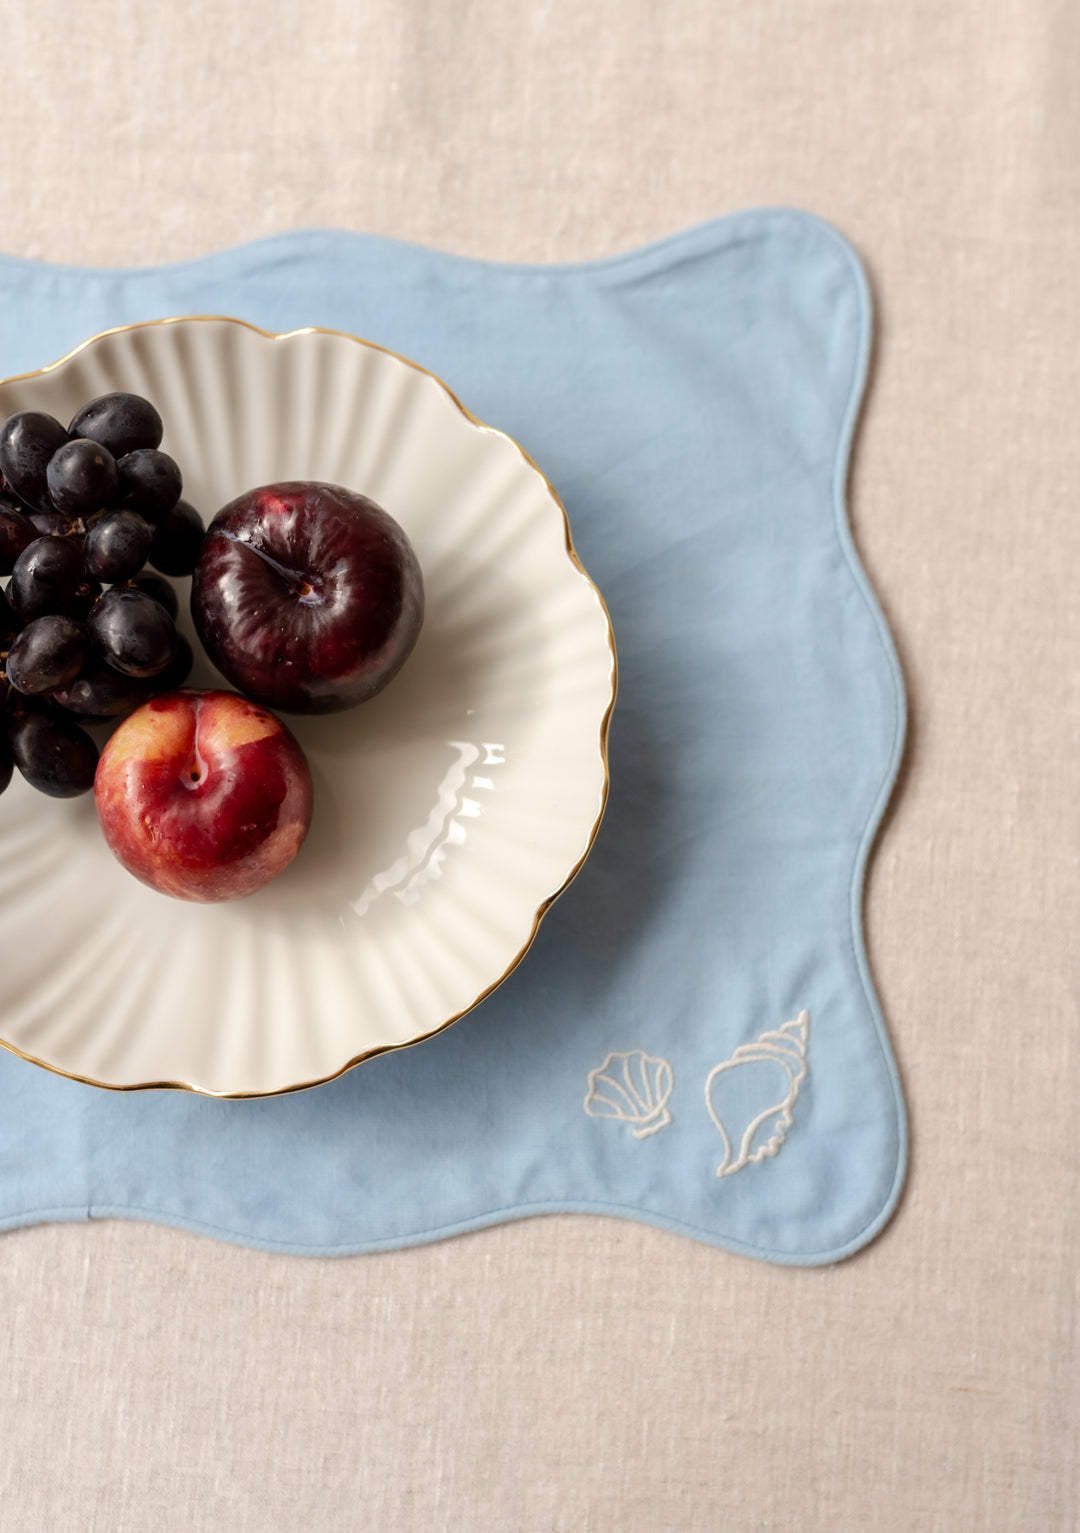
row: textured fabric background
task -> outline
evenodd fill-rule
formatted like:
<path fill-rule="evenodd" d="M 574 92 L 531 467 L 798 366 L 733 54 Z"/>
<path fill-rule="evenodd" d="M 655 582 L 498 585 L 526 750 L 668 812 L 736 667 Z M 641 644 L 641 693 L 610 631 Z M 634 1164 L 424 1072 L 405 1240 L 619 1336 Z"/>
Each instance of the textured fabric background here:
<path fill-rule="evenodd" d="M 1018 1533 L 1080 1526 L 1080 1351 L 1077 1337 L 1080 843 L 1077 826 L 1080 298 L 1077 277 L 1080 236 L 1080 12 L 1062 0 L 792 6 L 789 0 L 627 0 L 435 3 L 431 0 L 314 0 L 302 11 L 279 0 L 3 4 L 4 84 L 0 97 L 0 247 L 53 260 L 126 264 L 174 259 L 301 223 L 377 230 L 480 256 L 540 261 L 602 255 L 735 207 L 794 202 L 832 219 L 862 252 L 876 290 L 879 341 L 850 493 L 854 533 L 899 645 L 913 714 L 906 768 L 869 877 L 867 941 L 911 1108 L 912 1159 L 906 1198 L 881 1239 L 839 1268 L 771 1269 L 630 1223 L 580 1218 L 539 1219 L 404 1253 L 326 1262 L 269 1257 L 162 1229 L 123 1224 L 34 1228 L 0 1239 L 0 1523 L 15 1530 L 437 1529 L 465 1533 L 590 1533 L 775 1528 Z"/>

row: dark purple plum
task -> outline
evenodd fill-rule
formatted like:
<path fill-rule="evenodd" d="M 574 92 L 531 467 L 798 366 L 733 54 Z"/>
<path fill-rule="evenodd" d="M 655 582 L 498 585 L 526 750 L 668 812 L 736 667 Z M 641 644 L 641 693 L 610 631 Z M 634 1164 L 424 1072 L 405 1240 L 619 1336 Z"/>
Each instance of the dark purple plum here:
<path fill-rule="evenodd" d="M 182 476 L 178 465 L 169 455 L 157 449 L 139 448 L 119 459 L 118 464 L 119 480 L 118 503 L 145 516 L 148 520 L 155 521 L 175 506 L 182 492 Z"/>
<path fill-rule="evenodd" d="M 74 681 L 83 668 L 87 655 L 87 641 L 83 629 L 68 616 L 48 614 L 29 622 L 14 639 L 7 657 L 6 670 L 8 681 L 21 693 L 30 695 L 43 694 Z"/>
<path fill-rule="evenodd" d="M 0 427 L 0 469 L 13 492 L 32 509 L 43 511 L 51 509 L 47 481 L 48 464 L 53 455 L 68 439 L 68 433 L 54 417 L 39 412 L 25 411 L 10 416 Z"/>
<path fill-rule="evenodd" d="M 87 624 L 91 636 L 109 666 L 130 676 L 151 677 L 164 670 L 174 658 L 177 646 L 177 632 L 172 618 L 164 607 L 150 596 L 132 588 L 116 587 L 100 596 L 89 612 Z"/>
<path fill-rule="evenodd" d="M 324 713 L 348 708 L 375 695 L 393 678 L 410 654 L 422 624 L 424 599 L 421 571 L 410 542 L 396 521 L 368 498 L 336 485 L 292 480 L 252 490 L 220 510 L 207 530 L 192 581 L 191 608 L 197 633 L 212 662 L 236 688 L 267 707 L 295 713 Z"/>
<path fill-rule="evenodd" d="M 117 494 L 119 478 L 116 460 L 106 448 L 88 438 L 77 438 L 66 442 L 55 451 L 47 466 L 47 484 L 50 498 L 56 509 L 69 516 L 87 515 L 109 505 Z"/>
<path fill-rule="evenodd" d="M 117 459 L 138 449 L 159 447 L 163 434 L 163 424 L 157 409 L 145 398 L 130 393 L 114 392 L 94 399 L 80 409 L 67 428 L 71 436 L 89 438 L 103 446 Z"/>
<path fill-rule="evenodd" d="M 156 569 L 169 576 L 186 576 L 193 573 L 205 533 L 203 521 L 197 510 L 185 500 L 179 500 L 173 508 L 160 516 L 154 529 L 148 560 Z"/>

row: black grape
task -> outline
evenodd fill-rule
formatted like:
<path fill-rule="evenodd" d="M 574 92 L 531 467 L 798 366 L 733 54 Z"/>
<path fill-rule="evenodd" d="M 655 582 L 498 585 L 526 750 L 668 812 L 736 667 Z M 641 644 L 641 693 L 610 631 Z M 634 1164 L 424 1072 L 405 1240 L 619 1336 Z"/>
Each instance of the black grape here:
<path fill-rule="evenodd" d="M 61 798 L 77 796 L 92 789 L 99 751 L 92 739 L 75 723 L 54 713 L 41 710 L 16 714 L 8 723 L 8 737 L 15 764 L 32 787 L 50 796 Z"/>
<path fill-rule="evenodd" d="M 184 635 L 178 632 L 176 652 L 173 659 L 165 669 L 151 679 L 150 685 L 153 696 L 182 687 L 189 675 L 194 662 L 192 647 Z"/>
<path fill-rule="evenodd" d="M 65 686 L 56 688 L 52 694 L 53 701 L 69 712 L 89 720 L 106 720 L 124 717 L 147 700 L 151 694 L 151 684 L 149 680 L 123 674 L 113 669 L 100 657 L 93 659 L 77 678 Z M 152 685 L 157 686 L 157 677 Z"/>
<path fill-rule="evenodd" d="M 46 511 L 50 509 L 47 481 L 48 460 L 69 438 L 61 423 L 51 416 L 37 412 L 27 411 L 10 416 L 0 428 L 0 469 L 14 493 L 32 509 Z"/>
<path fill-rule="evenodd" d="M 16 559 L 23 549 L 39 535 L 39 531 L 13 498 L 0 496 L 0 575 L 11 574 Z"/>
<path fill-rule="evenodd" d="M 12 643 L 6 662 L 7 680 L 20 692 L 26 694 L 41 694 L 73 681 L 81 671 L 86 659 L 86 640 L 83 630 L 69 617 L 51 614 L 37 618 L 26 625 Z"/>
<path fill-rule="evenodd" d="M 52 455 L 47 468 L 47 483 L 50 499 L 58 510 L 71 516 L 88 514 L 112 503 L 118 491 L 119 475 L 115 459 L 107 449 L 88 438 L 76 438 L 65 443 Z"/>
<path fill-rule="evenodd" d="M 79 589 L 84 573 L 81 551 L 76 542 L 53 535 L 38 538 L 26 547 L 16 560 L 8 589 L 8 598 L 18 615 L 25 623 L 48 613 L 74 614 L 79 608 Z"/>
<path fill-rule="evenodd" d="M 119 479 L 118 504 L 136 511 L 154 522 L 175 506 L 180 497 L 182 489 L 182 477 L 179 467 L 169 455 L 157 449 L 138 449 L 121 458 L 118 463 Z"/>
<path fill-rule="evenodd" d="M 179 600 L 175 589 L 169 580 L 150 570 L 143 570 L 131 579 L 130 584 L 161 603 L 174 619 L 178 616 Z"/>
<path fill-rule="evenodd" d="M 87 621 L 91 635 L 109 665 L 125 674 L 138 677 L 151 677 L 162 671 L 174 657 L 177 647 L 177 633 L 172 617 L 159 602 L 139 591 L 128 588 L 116 587 L 102 594 L 91 609 Z"/>
<path fill-rule="evenodd" d="M 21 626 L 18 618 L 8 600 L 6 593 L 0 588 L 0 648 L 6 648 Z"/>
<path fill-rule="evenodd" d="M 149 556 L 150 562 L 156 569 L 169 576 L 187 576 L 193 572 L 203 540 L 205 531 L 201 516 L 187 501 L 181 500 L 156 525 Z"/>
<path fill-rule="evenodd" d="M 87 437 L 107 448 L 115 459 L 142 448 L 158 448 L 163 437 L 163 424 L 157 409 L 146 399 L 131 393 L 115 392 L 93 399 L 74 416 L 68 429 L 72 436 Z"/>
<path fill-rule="evenodd" d="M 13 758 L 10 746 L 5 733 L 0 732 L 0 794 L 6 789 L 11 780 L 13 769 Z"/>
<path fill-rule="evenodd" d="M 149 553 L 153 537 L 153 529 L 137 512 L 121 510 L 107 512 L 89 529 L 84 541 L 83 554 L 87 571 L 95 578 L 110 584 L 128 580 L 140 571 Z"/>
<path fill-rule="evenodd" d="M 81 621 L 85 620 L 93 605 L 102 593 L 102 584 L 91 577 L 85 576 L 76 589 L 75 605 L 70 614 Z"/>
<path fill-rule="evenodd" d="M 35 535 L 42 536 L 62 536 L 68 531 L 71 525 L 70 519 L 54 509 L 46 511 L 27 511 L 27 517 L 35 529 Z"/>

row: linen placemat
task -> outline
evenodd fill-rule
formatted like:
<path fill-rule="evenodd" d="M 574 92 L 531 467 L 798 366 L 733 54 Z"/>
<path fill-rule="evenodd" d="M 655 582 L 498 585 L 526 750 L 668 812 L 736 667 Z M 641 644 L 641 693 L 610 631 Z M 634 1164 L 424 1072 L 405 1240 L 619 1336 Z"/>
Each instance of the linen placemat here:
<path fill-rule="evenodd" d="M 440 376 L 475 415 L 513 436 L 539 464 L 565 504 L 580 558 L 608 601 L 619 654 L 619 693 L 610 736 L 611 793 L 604 823 L 585 868 L 547 916 L 525 961 L 479 1008 L 425 1044 L 375 1059 L 321 1087 L 268 1100 L 218 1101 L 178 1092 L 108 1092 L 67 1080 L 0 1050 L 0 1227 L 85 1217 L 144 1217 L 280 1252 L 340 1254 L 415 1243 L 523 1215 L 580 1210 L 637 1218 L 769 1261 L 809 1264 L 838 1260 L 868 1242 L 894 1210 L 905 1168 L 904 1100 L 862 944 L 861 901 L 866 860 L 899 764 L 904 696 L 892 644 L 850 538 L 843 487 L 871 344 L 867 284 L 852 249 L 833 229 L 805 212 L 768 210 L 734 215 L 611 259 L 550 268 L 487 263 L 335 230 L 290 233 L 182 264 L 117 272 L 0 259 L 0 375 L 44 366 L 101 329 L 169 315 L 228 314 L 277 332 L 311 325 L 346 330 L 412 358 Z"/>

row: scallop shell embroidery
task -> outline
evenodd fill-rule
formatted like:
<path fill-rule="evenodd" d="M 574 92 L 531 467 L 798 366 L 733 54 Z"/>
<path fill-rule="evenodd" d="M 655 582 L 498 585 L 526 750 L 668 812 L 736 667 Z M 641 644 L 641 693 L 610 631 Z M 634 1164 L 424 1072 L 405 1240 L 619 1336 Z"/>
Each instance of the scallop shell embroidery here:
<path fill-rule="evenodd" d="M 588 1074 L 589 1087 L 584 1102 L 585 1113 L 592 1117 L 612 1119 L 633 1124 L 633 1136 L 640 1139 L 656 1133 L 672 1121 L 667 1105 L 673 1086 L 673 1070 L 668 1060 L 638 1050 L 609 1053 L 602 1065 Z"/>
<path fill-rule="evenodd" d="M 809 1014 L 805 1009 L 779 1029 L 764 1031 L 755 1041 L 738 1046 L 731 1058 L 715 1066 L 706 1079 L 705 1096 L 709 1113 L 724 1142 L 724 1154 L 716 1173 L 719 1177 L 734 1174 L 752 1162 L 759 1162 L 778 1153 L 793 1122 L 793 1112 L 807 1069 Z"/>

